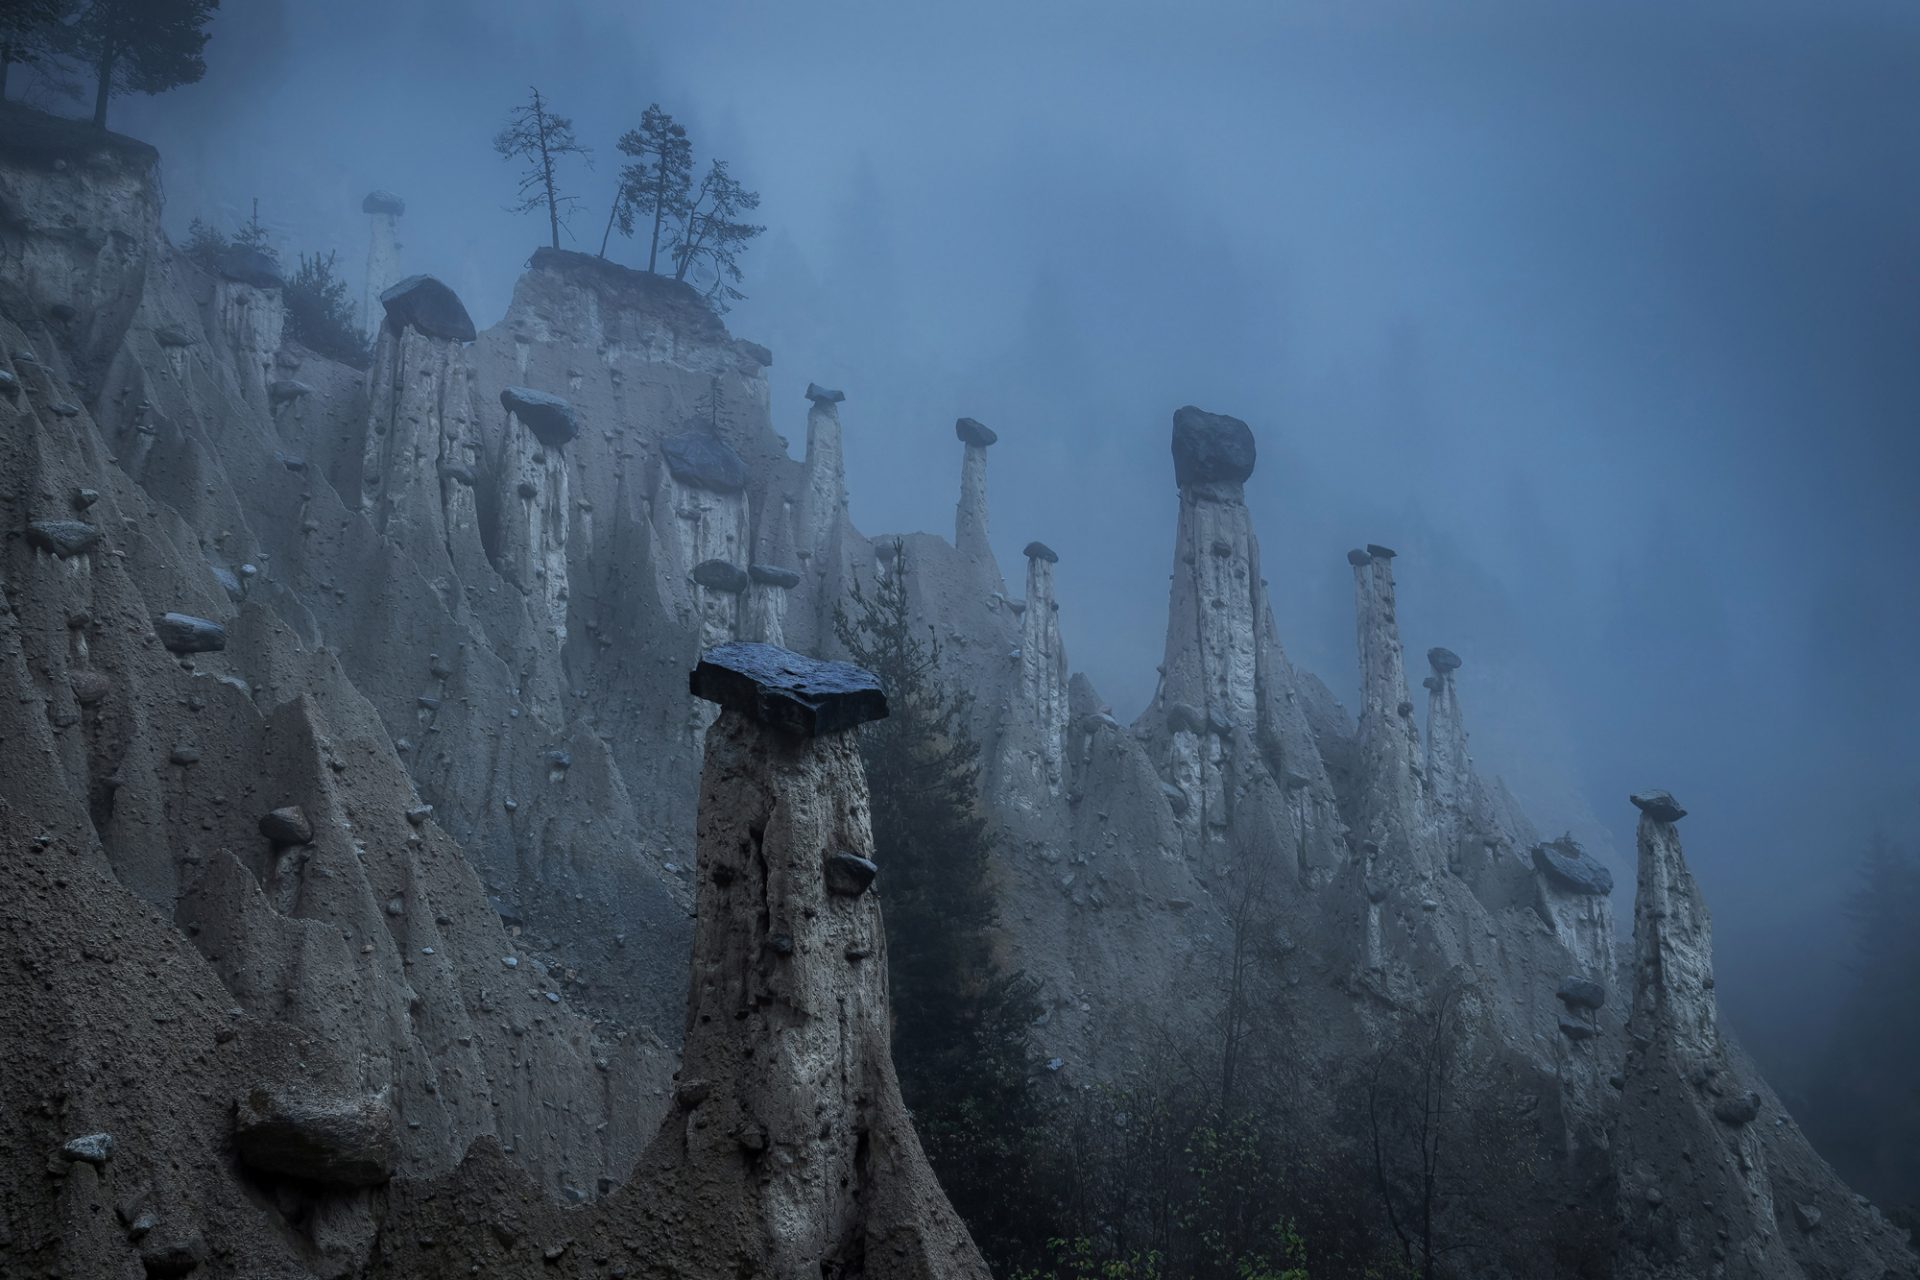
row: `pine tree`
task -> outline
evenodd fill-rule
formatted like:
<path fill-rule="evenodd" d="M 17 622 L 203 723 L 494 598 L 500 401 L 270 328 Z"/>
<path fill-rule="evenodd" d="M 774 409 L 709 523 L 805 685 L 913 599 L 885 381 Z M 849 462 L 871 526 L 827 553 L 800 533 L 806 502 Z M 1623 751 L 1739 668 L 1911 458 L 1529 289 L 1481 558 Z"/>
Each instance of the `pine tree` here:
<path fill-rule="evenodd" d="M 629 129 L 616 144 L 619 150 L 635 160 L 622 168 L 620 182 L 601 249 L 602 258 L 613 227 L 617 224 L 624 237 L 633 235 L 638 216 L 651 218 L 647 270 L 655 273 L 663 232 L 684 212 L 691 184 L 692 146 L 685 129 L 656 103 L 645 109 L 639 129 Z"/>
<path fill-rule="evenodd" d="M 892 572 L 868 590 L 857 579 L 835 614 L 835 632 L 852 659 L 878 676 L 888 692 L 890 716 L 861 727 L 861 748 L 870 784 L 872 828 L 881 866 L 893 1015 L 893 1057 L 924 1147 L 950 1198 L 991 1260 L 1004 1261 L 1016 1241 L 1036 1237 L 1045 1194 L 1030 1182 L 1038 1165 L 1030 1149 L 1043 1129 L 1038 1107 L 1027 1086 L 1030 1026 L 1039 1010 L 1032 981 L 998 963 L 991 936 L 996 914 L 990 867 L 992 852 L 979 792 L 979 748 L 966 729 L 972 695 L 948 691 L 941 682 L 939 640 L 913 625 L 906 586 L 910 563 L 897 541 Z"/>
<path fill-rule="evenodd" d="M 738 215 L 757 209 L 761 197 L 731 177 L 726 161 L 714 160 L 693 197 L 685 203 L 681 222 L 671 246 L 676 265 L 675 278 L 684 281 L 697 264 L 713 271 L 713 280 L 705 295 L 722 312 L 728 303 L 746 296 L 735 286 L 744 278 L 737 261 L 749 242 L 765 231 L 765 226 L 741 221 Z"/>
<path fill-rule="evenodd" d="M 513 109 L 506 126 L 494 137 L 494 149 L 504 159 L 526 162 L 517 190 L 518 203 L 509 207 L 511 212 L 530 212 L 543 209 L 548 213 L 552 248 L 559 249 L 560 228 L 580 200 L 561 191 L 557 171 L 561 158 L 569 155 L 590 156 L 589 149 L 577 143 L 570 118 L 556 115 L 537 87 L 532 87 L 528 103 Z"/>
<path fill-rule="evenodd" d="M 4 0 L 0 5 L 0 101 L 5 99 L 9 70 L 13 64 L 40 65 L 56 50 L 60 34 L 58 30 L 72 14 L 77 0 Z"/>
<path fill-rule="evenodd" d="M 131 92 L 154 94 L 201 80 L 207 69 L 202 53 L 210 35 L 205 29 L 217 10 L 219 0 L 89 0 L 75 21 L 50 28 L 58 50 L 88 64 L 97 76 L 93 125 L 106 128 L 109 101 L 113 94 Z"/>

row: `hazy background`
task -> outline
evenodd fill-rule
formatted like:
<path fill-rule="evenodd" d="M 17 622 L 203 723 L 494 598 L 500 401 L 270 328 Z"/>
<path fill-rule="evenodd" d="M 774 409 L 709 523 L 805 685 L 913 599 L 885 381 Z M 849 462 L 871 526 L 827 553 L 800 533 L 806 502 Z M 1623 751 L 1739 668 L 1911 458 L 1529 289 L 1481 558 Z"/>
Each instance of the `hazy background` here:
<path fill-rule="evenodd" d="M 1818 1044 L 1846 952 L 1837 908 L 1868 830 L 1915 830 L 1920 443 L 1920 7 L 1901 3 L 1418 3 L 528 4 L 521 0 L 225 0 L 201 86 L 116 105 L 116 125 L 162 148 L 175 234 L 195 215 L 236 224 L 255 195 L 283 250 L 335 248 L 357 289 L 366 251 L 360 197 L 378 185 L 406 197 L 402 265 L 452 282 L 483 326 L 497 320 L 545 221 L 504 213 L 514 178 L 489 145 L 507 110 L 537 82 L 599 155 L 571 180 L 587 201 L 572 247 L 596 250 L 618 162 L 612 141 L 657 99 L 765 198 L 734 331 L 772 346 L 775 427 L 801 443 L 806 381 L 844 386 L 853 517 L 864 530 L 952 529 L 959 413 L 993 425 L 992 529 L 1010 576 L 1029 537 L 1059 549 L 1063 629 L 1075 664 L 1130 718 L 1150 695 L 1162 640 L 1175 501 L 1167 445 L 1171 410 L 1188 401 L 1250 421 L 1262 453 L 1249 489 L 1284 643 L 1351 704 L 1356 683 L 1347 548 L 1370 540 L 1396 546 L 1408 652 L 1445 643 L 1465 656 L 1461 690 L 1479 763 L 1512 779 L 1541 824 L 1609 840 L 1631 884 L 1631 788 L 1669 786 L 1693 811 L 1683 835 L 1716 917 L 1723 1003 L 1790 1095 Z"/>

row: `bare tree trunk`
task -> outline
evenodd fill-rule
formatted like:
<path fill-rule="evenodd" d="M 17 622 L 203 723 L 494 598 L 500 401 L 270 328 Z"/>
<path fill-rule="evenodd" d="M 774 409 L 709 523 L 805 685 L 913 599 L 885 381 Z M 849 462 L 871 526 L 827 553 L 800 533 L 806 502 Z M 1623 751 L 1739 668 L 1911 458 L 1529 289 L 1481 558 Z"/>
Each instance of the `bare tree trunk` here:
<path fill-rule="evenodd" d="M 599 252 L 599 257 L 605 259 L 612 229 L 620 206 L 621 192 L 617 191 L 613 204 L 610 211 Z"/>
<path fill-rule="evenodd" d="M 13 61 L 13 46 L 11 42 L 0 44 L 0 101 L 5 101 L 9 69 Z"/>
<path fill-rule="evenodd" d="M 654 221 L 647 268 L 650 273 L 656 273 L 657 252 L 663 227 L 668 178 L 665 166 L 666 160 L 663 152 L 658 161 L 660 170 L 656 191 Z"/>
<path fill-rule="evenodd" d="M 110 47 L 102 53 L 97 69 L 98 75 L 93 123 L 95 127 L 105 131 L 107 125 L 108 106 L 112 89 L 112 78 L 116 60 L 116 51 Z"/>

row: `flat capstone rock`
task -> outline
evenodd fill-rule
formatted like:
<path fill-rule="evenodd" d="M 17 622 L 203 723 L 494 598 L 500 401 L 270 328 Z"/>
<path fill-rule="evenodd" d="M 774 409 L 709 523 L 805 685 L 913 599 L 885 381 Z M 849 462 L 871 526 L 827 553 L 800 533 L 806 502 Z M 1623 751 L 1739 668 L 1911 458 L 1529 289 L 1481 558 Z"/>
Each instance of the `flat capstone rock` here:
<path fill-rule="evenodd" d="M 963 417 L 956 420 L 955 429 L 957 438 L 967 445 L 985 448 L 994 445 L 997 441 L 997 433 L 978 421 L 968 417 Z"/>
<path fill-rule="evenodd" d="M 312 394 L 313 387 L 297 379 L 279 379 L 270 383 L 268 389 L 270 404 L 277 405 L 293 401 Z"/>
<path fill-rule="evenodd" d="M 670 474 L 681 483 L 711 492 L 726 494 L 744 491 L 749 479 L 748 467 L 736 452 L 722 441 L 702 432 L 693 432 L 669 438 L 661 443 L 662 455 Z"/>
<path fill-rule="evenodd" d="M 765 564 L 753 563 L 748 566 L 748 573 L 752 582 L 790 590 L 797 587 L 801 581 L 801 575 L 797 570 Z"/>
<path fill-rule="evenodd" d="M 836 405 L 844 401 L 845 397 L 844 392 L 838 389 L 823 388 L 817 384 L 810 382 L 806 390 L 805 398 L 817 405 Z"/>
<path fill-rule="evenodd" d="M 1592 896 L 1610 895 L 1613 888 L 1613 876 L 1609 869 L 1570 840 L 1564 839 L 1535 846 L 1531 853 L 1535 870 L 1561 887 L 1576 893 Z"/>
<path fill-rule="evenodd" d="M 477 334 L 469 313 L 451 288 L 433 276 L 418 273 L 402 280 L 379 295 L 388 320 L 397 330 L 410 326 L 428 337 L 464 342 L 474 341 Z"/>
<path fill-rule="evenodd" d="M 738 566 L 722 559 L 710 559 L 695 566 L 690 575 L 695 584 L 704 588 L 730 594 L 737 594 L 746 590 L 750 582 L 749 574 Z"/>
<path fill-rule="evenodd" d="M 1435 671 L 1444 673 L 1458 670 L 1463 664 L 1459 656 L 1449 649 L 1442 647 L 1429 648 L 1427 655 L 1430 664 Z"/>
<path fill-rule="evenodd" d="M 1253 472 L 1256 460 L 1256 447 L 1252 431 L 1244 421 L 1227 415 L 1211 413 L 1189 405 L 1176 410 L 1173 421 L 1172 447 L 1177 485 L 1220 483 L 1242 484 Z"/>
<path fill-rule="evenodd" d="M 1562 981 L 1556 992 L 1557 998 L 1570 1007 L 1598 1009 L 1604 1005 L 1606 993 L 1604 985 L 1592 980 L 1577 976 L 1569 976 Z"/>
<path fill-rule="evenodd" d="M 1397 556 L 1397 552 L 1390 548 L 1377 544 L 1367 544 L 1366 550 L 1371 558 L 1390 560 Z"/>
<path fill-rule="evenodd" d="M 710 648 L 690 674 L 690 693 L 765 725 L 810 738 L 840 732 L 888 715 L 887 696 L 874 675 L 850 663 L 820 660 L 769 644 L 735 643 Z"/>
<path fill-rule="evenodd" d="M 825 869 L 826 885 L 830 892 L 841 896 L 858 897 L 866 891 L 877 875 L 877 865 L 869 859 L 847 851 L 839 851 L 827 857 Z"/>
<path fill-rule="evenodd" d="M 65 560 L 84 554 L 97 544 L 101 534 L 96 526 L 79 520 L 57 519 L 30 522 L 27 527 L 27 541 L 31 545 Z"/>
<path fill-rule="evenodd" d="M 273 257 L 258 249 L 236 245 L 220 250 L 213 259 L 214 269 L 225 279 L 264 289 L 277 289 L 283 287 L 284 279 L 277 262 Z"/>
<path fill-rule="evenodd" d="M 261 834 L 276 846 L 293 846 L 311 843 L 314 837 L 313 825 L 299 806 L 284 806 L 272 810 L 261 817 L 258 824 Z"/>
<path fill-rule="evenodd" d="M 226 630 L 222 625 L 207 619 L 169 611 L 155 619 L 154 627 L 164 646 L 173 653 L 186 654 L 224 650 L 226 643 Z"/>
<path fill-rule="evenodd" d="M 1352 549 L 1347 554 L 1347 560 L 1350 565 L 1356 567 L 1362 567 L 1370 563 L 1372 558 L 1366 551 L 1359 549 Z"/>
<path fill-rule="evenodd" d="M 392 192 L 377 188 L 363 199 L 362 208 L 363 212 L 369 214 L 386 214 L 400 217 L 405 211 L 405 203 L 403 199 Z"/>
<path fill-rule="evenodd" d="M 1673 823 L 1686 816 L 1687 811 L 1678 804 L 1670 792 L 1655 789 L 1634 793 L 1630 798 L 1631 802 L 1650 818 L 1663 823 Z"/>
<path fill-rule="evenodd" d="M 569 401 L 559 396 L 522 386 L 508 386 L 499 394 L 502 405 L 525 425 L 544 446 L 560 447 L 577 437 L 580 428 L 578 415 Z"/>
<path fill-rule="evenodd" d="M 1028 543 L 1022 553 L 1028 559 L 1039 559 L 1049 563 L 1058 563 L 1059 559 L 1058 554 L 1043 542 L 1036 540 Z"/>
<path fill-rule="evenodd" d="M 110 1133 L 100 1132 L 71 1139 L 62 1146 L 62 1154 L 69 1162 L 83 1162 L 97 1166 L 104 1165 L 111 1157 L 117 1143 Z"/>

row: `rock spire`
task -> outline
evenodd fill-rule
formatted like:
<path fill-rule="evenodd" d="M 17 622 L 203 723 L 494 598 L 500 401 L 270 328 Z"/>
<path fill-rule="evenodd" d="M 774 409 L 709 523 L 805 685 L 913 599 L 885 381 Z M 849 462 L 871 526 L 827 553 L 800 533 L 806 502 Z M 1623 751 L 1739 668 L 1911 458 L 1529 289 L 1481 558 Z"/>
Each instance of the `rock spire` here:
<path fill-rule="evenodd" d="M 960 418 L 956 424 L 956 435 L 963 445 L 960 493 L 956 511 L 955 547 L 964 559 L 986 571 L 996 584 L 1001 580 L 988 539 L 987 480 L 987 449 L 997 441 L 997 434 L 973 418 Z"/>

